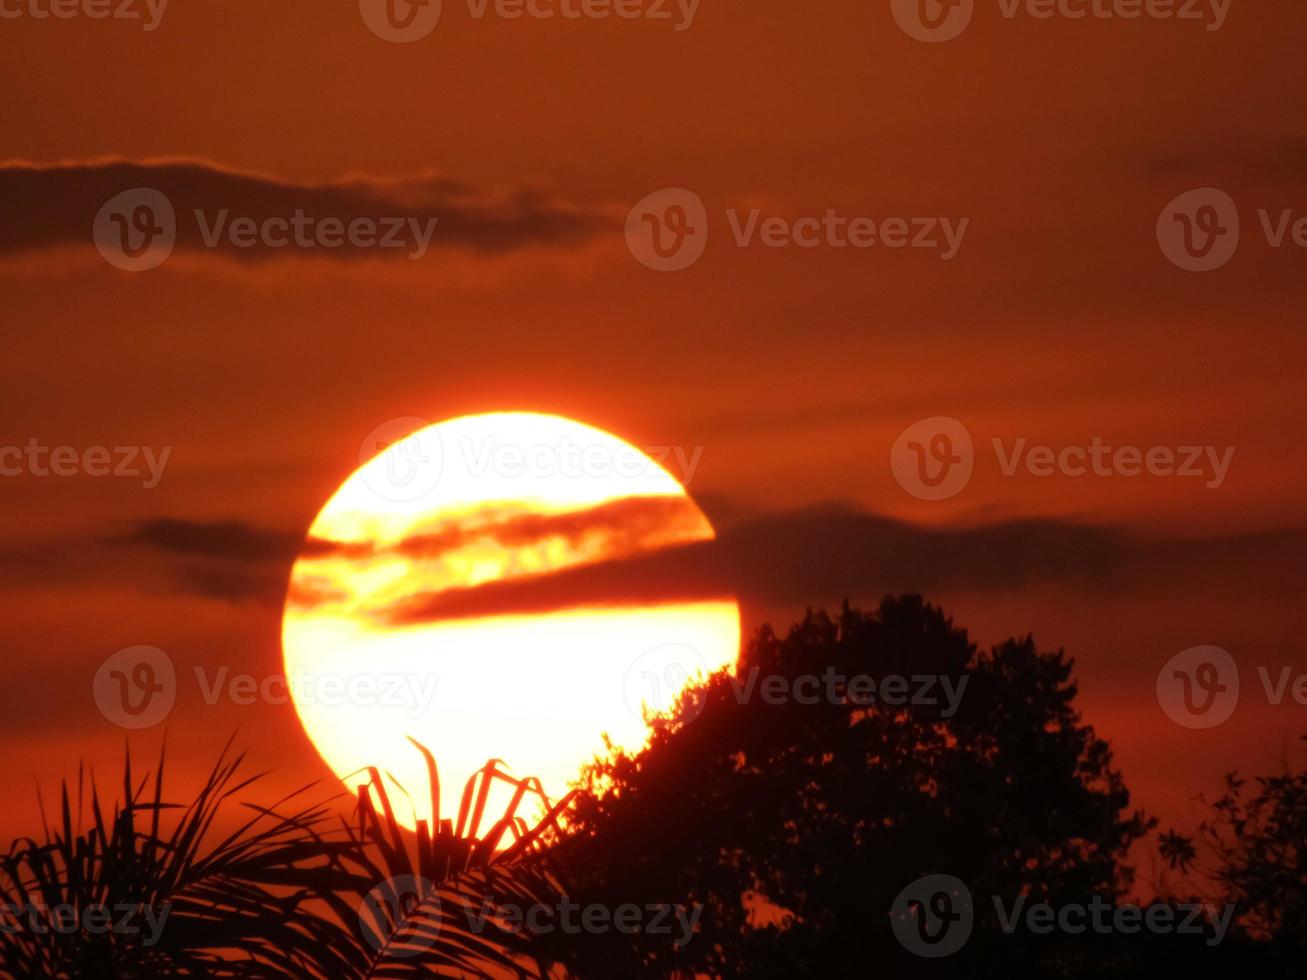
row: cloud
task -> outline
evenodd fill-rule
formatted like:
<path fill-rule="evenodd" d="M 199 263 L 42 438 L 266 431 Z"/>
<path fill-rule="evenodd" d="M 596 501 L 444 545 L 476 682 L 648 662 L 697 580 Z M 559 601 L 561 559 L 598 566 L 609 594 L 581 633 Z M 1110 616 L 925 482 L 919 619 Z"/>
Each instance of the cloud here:
<path fill-rule="evenodd" d="M 1254 140 L 1230 138 L 1227 132 L 1207 132 L 1200 135 L 1169 139 L 1165 142 L 1133 147 L 1128 156 L 1130 167 L 1155 180 L 1169 182 L 1190 178 L 1220 179 L 1223 189 L 1231 190 L 1275 184 L 1298 185 L 1307 166 L 1307 134 L 1283 134 L 1273 139 Z"/>
<path fill-rule="evenodd" d="M 485 505 L 422 525 L 400 540 L 385 544 L 311 540 L 304 556 L 310 560 L 297 570 L 290 598 L 302 609 L 349 600 L 355 572 L 366 573 L 374 561 L 401 558 L 423 569 L 435 569 L 448 562 L 455 566 L 483 563 L 498 555 L 502 565 L 501 578 L 515 578 L 528 574 L 546 554 L 554 566 L 613 560 L 708 536 L 712 530 L 702 513 L 686 495 L 629 496 L 561 513 L 523 512 L 521 506 Z M 315 557 L 331 564 L 314 565 Z"/>
<path fill-rule="evenodd" d="M 1111 527 L 1064 520 L 1011 520 L 971 527 L 926 527 L 837 504 L 794 511 L 748 516 L 722 531 L 717 539 L 652 550 L 618 551 L 619 558 L 462 589 L 414 593 L 377 615 L 392 625 L 547 612 L 579 607 L 605 607 L 737 597 L 747 610 L 875 598 L 888 593 L 964 591 L 985 594 L 1012 594 L 1039 589 L 1074 589 L 1078 594 L 1183 595 L 1298 594 L 1307 586 L 1307 528 L 1180 539 L 1156 537 Z M 172 590 L 220 601 L 278 604 L 286 599 L 290 565 L 301 552 L 366 557 L 365 553 L 332 542 L 304 540 L 299 533 L 265 529 L 234 521 L 206 522 L 168 519 L 142 522 L 123 533 L 88 544 L 31 545 L 0 554 L 0 582 L 17 589 L 30 582 L 32 567 L 42 568 L 41 582 L 110 580 L 136 582 L 148 590 Z M 296 601 L 308 604 L 340 598 L 334 582 L 307 575 Z M 575 529 L 607 527 L 616 514 L 604 506 L 567 520 Z M 515 527 L 504 540 L 533 540 L 523 527 Z M 397 544 L 399 550 L 419 548 L 420 537 Z"/>
<path fill-rule="evenodd" d="M 602 212 L 573 206 L 524 187 L 498 192 L 430 173 L 395 180 L 359 175 L 323 183 L 296 182 L 189 159 L 134 161 L 110 159 L 41 165 L 18 161 L 0 163 L 0 202 L 6 217 L 0 228 L 0 256 L 71 245 L 93 245 L 93 222 L 106 202 L 123 192 L 146 187 L 164 194 L 176 213 L 176 249 L 220 254 L 249 262 L 305 254 L 341 259 L 404 257 L 435 218 L 429 247 L 499 253 L 532 246 L 576 246 L 616 227 L 614 219 Z M 404 219 L 401 247 L 316 247 L 276 246 L 265 240 L 239 248 L 227 233 L 237 218 L 248 218 L 261 228 L 268 219 L 293 219 L 297 212 L 313 220 L 335 219 L 345 226 L 356 220 Z M 205 240 L 216 229 L 221 231 L 213 248 Z M 278 229 L 277 241 L 289 233 Z"/>
<path fill-rule="evenodd" d="M 141 522 L 126 533 L 105 538 L 100 543 L 116 551 L 124 566 L 136 569 L 142 581 L 159 582 L 195 596 L 236 603 L 248 601 L 278 604 L 285 593 L 288 570 L 303 543 L 302 534 L 258 528 L 236 521 L 199 522 L 176 519 L 157 519 Z M 159 556 L 169 559 L 165 567 L 160 569 Z"/>
<path fill-rule="evenodd" d="M 129 578 L 151 589 L 169 587 L 202 597 L 231 602 L 281 603 L 287 597 L 290 568 L 297 558 L 343 558 L 362 561 L 389 554 L 430 561 L 473 540 L 493 539 L 506 547 L 521 547 L 545 540 L 563 538 L 575 545 L 584 538 L 602 538 L 606 554 L 624 555 L 655 545 L 669 535 L 683 539 L 703 518 L 685 497 L 633 497 L 559 515 L 508 513 L 496 510 L 459 516 L 378 551 L 370 545 L 303 537 L 303 532 L 269 529 L 234 520 L 204 521 L 164 518 L 141 521 L 126 530 L 86 543 L 68 541 L 44 546 L 29 545 L 0 553 L 0 583 L 22 578 L 35 562 L 43 569 L 42 581 L 86 581 L 101 577 Z M 338 583 L 308 573 L 289 597 L 302 606 L 340 600 L 343 595 Z"/>
<path fill-rule="evenodd" d="M 370 544 L 317 539 L 309 542 L 308 554 L 312 557 L 331 558 L 344 556 L 363 560 L 378 556 L 395 555 L 416 560 L 438 560 L 473 543 L 492 542 L 505 548 L 525 547 L 547 541 L 561 540 L 574 549 L 585 540 L 601 540 L 607 553 L 613 555 L 626 554 L 652 546 L 668 537 L 689 538 L 706 529 L 701 512 L 686 496 L 625 496 L 595 506 L 559 513 L 523 512 L 519 509 L 490 505 L 441 519 L 382 549 Z"/>
<path fill-rule="evenodd" d="M 584 606 L 608 606 L 703 600 L 734 594 L 748 607 L 827 602 L 846 597 L 866 599 L 889 593 L 959 590 L 994 593 L 1044 586 L 1071 586 L 1108 591 L 1170 591 L 1176 589 L 1236 589 L 1250 578 L 1238 569 L 1275 567 L 1287 589 L 1301 587 L 1305 568 L 1300 556 L 1307 541 L 1307 530 L 1189 540 L 1152 539 L 1113 528 L 1053 520 L 1017 520 L 971 528 L 931 528 L 890 519 L 850 507 L 836 505 L 759 517 L 726 530 L 718 539 L 529 578 L 410 596 L 384 613 L 383 620 L 398 625 L 512 614 L 538 613 Z"/>
<path fill-rule="evenodd" d="M 108 538 L 107 543 L 119 545 L 140 545 L 175 554 L 255 562 L 292 560 L 303 538 L 292 533 L 258 529 L 237 521 L 199 522 L 176 519 L 156 519 L 142 522 L 126 533 Z"/>

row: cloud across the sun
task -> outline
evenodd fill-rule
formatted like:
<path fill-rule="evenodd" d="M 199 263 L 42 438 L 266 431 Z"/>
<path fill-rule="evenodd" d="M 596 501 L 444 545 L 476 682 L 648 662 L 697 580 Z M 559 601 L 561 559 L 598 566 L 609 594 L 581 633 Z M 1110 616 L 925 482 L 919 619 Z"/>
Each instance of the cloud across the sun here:
<path fill-rule="evenodd" d="M 926 527 L 839 504 L 760 516 L 726 529 L 716 540 L 693 543 L 623 559 L 571 568 L 552 574 L 409 597 L 388 611 L 386 618 L 393 625 L 545 612 L 584 606 L 619 606 L 694 600 L 732 594 L 750 608 L 816 604 L 850 598 L 864 602 L 889 593 L 959 591 L 995 594 L 1041 588 L 1072 588 L 1100 593 L 1167 593 L 1227 588 L 1237 569 L 1274 569 L 1286 589 L 1301 587 L 1307 571 L 1299 556 L 1307 542 L 1307 530 L 1226 535 L 1192 539 L 1154 537 L 1117 528 L 1055 519 L 1022 519 L 969 527 Z"/>
<path fill-rule="evenodd" d="M 867 602 L 887 593 L 953 591 L 998 594 L 1039 588 L 1089 590 L 1096 594 L 1219 594 L 1272 575 L 1286 593 L 1307 586 L 1307 528 L 1186 538 L 1155 536 L 1114 527 L 1055 519 L 1021 519 L 976 526 L 931 527 L 893 519 L 847 505 L 830 505 L 749 517 L 727 527 L 713 540 L 653 549 L 618 550 L 614 559 L 577 565 L 550 574 L 513 578 L 472 587 L 411 594 L 378 615 L 391 625 L 546 612 L 569 608 L 643 605 L 733 595 L 751 609 L 826 603 L 845 597 Z M 304 541 L 300 533 L 255 527 L 238 522 L 157 519 L 92 542 L 56 544 L 0 554 L 0 582 L 21 589 L 34 551 L 40 550 L 44 578 L 89 583 L 112 570 L 115 581 L 136 580 L 152 592 L 161 588 L 213 600 L 278 605 L 285 600 L 289 566 L 299 554 L 349 556 L 350 549 L 334 542 Z M 627 503 L 562 518 L 557 533 L 611 532 L 612 520 Z M 532 528 L 513 518 L 478 530 L 516 542 L 552 533 L 548 522 L 532 519 Z M 417 554 L 434 545 L 432 539 L 399 541 L 395 549 Z M 300 595 L 298 601 L 308 604 L 333 596 Z"/>

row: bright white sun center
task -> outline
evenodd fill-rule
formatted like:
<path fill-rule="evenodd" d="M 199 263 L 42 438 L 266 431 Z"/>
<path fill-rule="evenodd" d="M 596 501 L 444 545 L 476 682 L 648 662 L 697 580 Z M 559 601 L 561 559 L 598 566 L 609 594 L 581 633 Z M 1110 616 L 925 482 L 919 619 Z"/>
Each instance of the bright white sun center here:
<path fill-rule="evenodd" d="M 608 433 L 565 418 L 531 413 L 499 413 L 459 418 L 415 431 L 369 460 L 347 480 L 319 513 L 293 571 L 282 627 L 287 680 L 303 725 L 325 761 L 353 787 L 367 782 L 365 767 L 376 767 L 407 789 L 409 797 L 391 792 L 404 824 L 431 817 L 425 762 L 409 738 L 429 747 L 439 764 L 444 816 L 455 814 L 465 781 L 490 759 L 501 759 L 517 777 L 536 776 L 556 801 L 602 748 L 605 734 L 616 746 L 638 750 L 650 733 L 642 714 L 668 709 L 689 678 L 735 663 L 740 641 L 739 609 L 731 596 L 683 598 L 671 585 L 641 578 L 638 567 L 659 552 L 713 538 L 713 528 L 676 479 L 644 453 Z M 487 809 L 492 819 L 501 814 L 502 790 Z"/>

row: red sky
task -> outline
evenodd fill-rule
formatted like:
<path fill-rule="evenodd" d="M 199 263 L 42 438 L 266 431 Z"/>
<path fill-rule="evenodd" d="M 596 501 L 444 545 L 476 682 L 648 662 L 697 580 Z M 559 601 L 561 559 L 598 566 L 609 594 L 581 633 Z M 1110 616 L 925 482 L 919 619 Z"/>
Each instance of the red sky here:
<path fill-rule="evenodd" d="M 1266 705 L 1255 668 L 1307 670 L 1301 633 L 1305 249 L 1267 245 L 1257 211 L 1307 216 L 1303 51 L 1307 14 L 1297 3 L 1236 0 L 1220 30 L 1181 20 L 1005 17 L 997 0 L 982 0 L 960 38 L 926 45 L 899 30 L 885 0 L 703 2 L 688 30 L 655 20 L 478 19 L 452 0 L 429 38 L 390 44 L 368 31 L 354 2 L 243 2 L 170 5 L 152 32 L 133 21 L 17 17 L 0 22 L 5 125 L 0 135 L 0 288 L 5 314 L 0 445 L 173 447 L 157 487 L 127 478 L 0 476 L 6 635 L 4 766 L 13 787 L 0 821 L 10 834 L 34 829 L 29 771 L 48 785 L 84 760 L 112 773 L 125 735 L 96 712 L 89 681 L 106 655 L 134 643 L 162 647 L 178 662 L 266 675 L 279 669 L 280 596 L 297 539 L 356 462 L 363 437 L 386 420 L 520 408 L 568 414 L 643 445 L 703 450 L 689 489 L 722 530 L 801 527 L 807 509 L 834 504 L 857 516 L 859 550 L 809 548 L 741 583 L 748 623 L 789 621 L 806 606 L 924 587 L 984 644 L 1026 632 L 1077 657 L 1085 717 L 1112 741 L 1138 803 L 1173 823 L 1188 820 L 1188 799 L 1232 769 L 1265 770 L 1306 726 L 1301 704 Z M 102 261 L 90 238 L 95 211 L 111 194 L 140 185 L 167 187 L 183 215 L 191 208 L 262 214 L 303 205 L 359 210 L 378 200 L 443 218 L 423 260 L 181 248 L 158 270 L 129 274 Z M 965 240 L 949 262 L 923 250 L 735 247 L 726 210 L 773 215 L 969 218 Z M 328 776 L 287 707 L 207 705 L 191 684 L 167 724 L 169 748 L 184 768 L 204 763 L 236 725 L 254 760 L 288 784 Z M 1236 447 L 1227 479 L 1004 476 L 990 443 Z M 1231 650 L 1243 671 L 1244 700 L 1225 726 L 1195 733 L 1169 722 L 1153 695 L 1157 671 L 1174 653 L 1203 643 Z M 662 187 L 691 188 L 706 204 L 711 231 L 703 260 L 679 273 L 653 273 L 628 253 L 621 226 L 633 204 Z M 902 490 L 889 467 L 890 448 L 905 426 L 932 415 L 961 419 L 978 446 L 973 481 L 950 501 L 922 502 Z M 1193 274 L 1168 263 L 1154 235 L 1159 213 L 1178 194 L 1201 186 L 1225 190 L 1240 208 L 1241 248 L 1223 269 Z M 183 533 L 229 521 L 237 555 Z M 936 539 L 916 528 L 999 527 L 993 536 Z M 892 532 L 866 515 L 894 518 L 895 557 L 862 562 Z M 134 752 L 157 752 L 163 727 L 130 736 Z M 1037 536 L 1001 530 L 1029 517 L 1048 520 Z"/>

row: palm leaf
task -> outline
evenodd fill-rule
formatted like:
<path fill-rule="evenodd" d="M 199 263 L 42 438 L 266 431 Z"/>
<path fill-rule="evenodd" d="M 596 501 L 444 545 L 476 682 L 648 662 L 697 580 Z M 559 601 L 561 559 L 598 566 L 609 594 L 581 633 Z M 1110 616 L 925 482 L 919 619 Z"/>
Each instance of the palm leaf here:
<path fill-rule="evenodd" d="M 352 819 L 339 814 L 331 803 L 300 803 L 312 784 L 269 806 L 244 803 L 245 818 L 222 836 L 214 831 L 219 814 L 263 777 L 243 775 L 244 760 L 228 743 L 190 804 L 172 804 L 164 799 L 165 755 L 152 773 L 136 777 L 129 752 L 123 766 L 122 801 L 106 811 L 93 777 L 79 770 L 75 788 L 62 782 L 56 821 L 51 825 L 39 795 L 44 839 L 19 838 L 0 861 L 0 901 L 6 909 L 34 910 L 36 924 L 50 926 L 51 910 L 67 907 L 80 917 L 89 909 L 150 910 L 163 928 L 148 932 L 37 929 L 0 909 L 0 977 L 83 978 L 339 978 L 358 980 L 439 974 L 543 976 L 545 968 L 535 938 L 513 927 L 500 913 L 501 907 L 556 903 L 565 891 L 552 865 L 552 849 L 563 836 L 562 818 L 573 796 L 551 805 L 537 780 L 512 778 L 495 759 L 464 786 L 456 822 L 440 817 L 440 786 L 435 758 L 415 742 L 426 760 L 434 827 L 423 820 L 412 833 L 398 824 L 385 777 L 373 768 L 360 789 Z M 491 791 L 501 783 L 512 787 L 511 800 L 481 835 Z M 519 812 L 530 802 L 543 805 L 543 817 L 530 823 Z"/>

